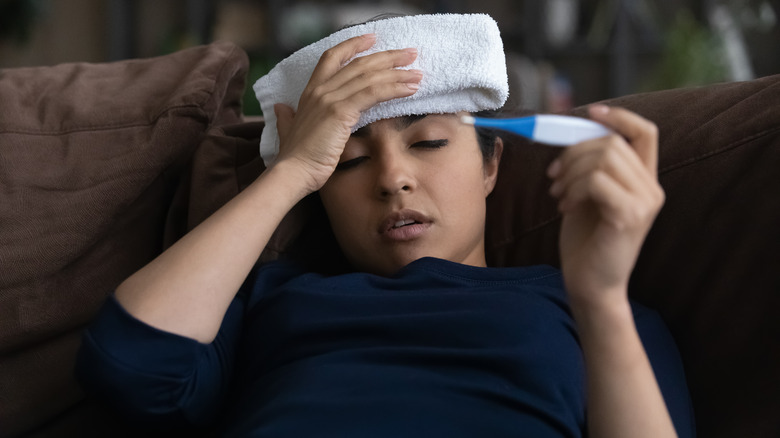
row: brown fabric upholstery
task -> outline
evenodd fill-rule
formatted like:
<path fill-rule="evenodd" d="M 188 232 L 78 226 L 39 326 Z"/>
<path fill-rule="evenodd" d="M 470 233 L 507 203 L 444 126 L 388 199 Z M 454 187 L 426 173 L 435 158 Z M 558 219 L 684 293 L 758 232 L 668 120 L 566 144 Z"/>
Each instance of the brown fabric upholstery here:
<path fill-rule="evenodd" d="M 185 174 L 205 173 L 196 166 L 190 167 L 190 158 L 211 127 L 239 121 L 248 60 L 245 53 L 231 44 L 219 43 L 153 59 L 103 64 L 68 64 L 51 67 L 0 70 L 0 436 L 13 436 L 27 433 L 54 436 L 115 436 L 113 424 L 101 429 L 100 407 L 87 404 L 71 373 L 82 330 L 106 297 L 121 280 L 145 264 L 186 227 L 185 218 L 195 222 L 217 207 L 205 206 L 210 202 L 220 204 L 238 191 L 224 194 L 208 190 L 209 201 L 192 206 L 193 214 L 188 213 L 189 196 L 175 195 Z"/>
<path fill-rule="evenodd" d="M 0 414 L 1 436 L 146 436 L 132 431 L 99 405 L 85 399 L 69 375 L 81 332 L 111 288 L 245 187 L 263 170 L 256 150 L 262 124 L 241 122 L 237 113 L 247 59 L 232 46 L 217 44 L 160 58 L 105 65 L 75 65 L 0 72 Z M 688 373 L 700 437 L 780 437 L 780 372 L 780 322 L 772 315 L 780 304 L 777 245 L 780 240 L 780 112 L 780 75 L 752 81 L 633 95 L 608 101 L 633 110 L 658 123 L 661 136 L 659 175 L 668 199 L 643 249 L 631 285 L 632 297 L 659 310 L 677 339 Z M 543 170 L 560 150 L 508 138 L 497 187 L 489 199 L 486 249 L 492 265 L 558 264 L 557 239 L 559 220 Z M 288 252 L 312 206 L 303 203 L 287 217 L 262 257 L 267 260 Z M 317 247 L 321 236 L 313 234 L 309 243 Z"/>

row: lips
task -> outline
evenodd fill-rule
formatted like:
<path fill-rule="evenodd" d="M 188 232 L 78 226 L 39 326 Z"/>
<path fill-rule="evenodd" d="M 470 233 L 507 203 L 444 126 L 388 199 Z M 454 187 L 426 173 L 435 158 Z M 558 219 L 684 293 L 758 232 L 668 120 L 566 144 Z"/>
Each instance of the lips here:
<path fill-rule="evenodd" d="M 379 231 L 383 238 L 393 241 L 406 241 L 418 238 L 431 226 L 432 220 L 423 214 L 414 210 L 405 209 L 394 213 L 390 215 L 382 222 Z"/>
<path fill-rule="evenodd" d="M 399 228 L 403 226 L 417 223 L 417 222 L 411 219 L 403 219 L 405 220 L 401 220 L 395 223 L 392 228 Z"/>

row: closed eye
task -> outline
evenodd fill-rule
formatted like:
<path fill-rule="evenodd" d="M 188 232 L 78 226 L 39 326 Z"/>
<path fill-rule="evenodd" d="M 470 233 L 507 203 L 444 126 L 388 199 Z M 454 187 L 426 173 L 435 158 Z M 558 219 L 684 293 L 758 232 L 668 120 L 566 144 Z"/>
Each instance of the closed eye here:
<path fill-rule="evenodd" d="M 444 147 L 448 144 L 448 139 L 439 139 L 437 140 L 428 140 L 416 142 L 410 145 L 410 148 L 437 149 Z M 367 156 L 361 156 L 339 163 L 336 167 L 335 171 L 341 171 L 351 169 L 359 165 L 370 158 Z"/>
<path fill-rule="evenodd" d="M 410 147 L 414 148 L 437 149 L 445 146 L 449 143 L 447 139 L 440 139 L 438 140 L 429 140 L 413 143 Z"/>
<path fill-rule="evenodd" d="M 369 157 L 365 156 L 361 156 L 342 162 L 338 163 L 335 169 L 336 171 L 340 171 L 347 170 L 353 168 L 357 166 L 369 158 Z"/>

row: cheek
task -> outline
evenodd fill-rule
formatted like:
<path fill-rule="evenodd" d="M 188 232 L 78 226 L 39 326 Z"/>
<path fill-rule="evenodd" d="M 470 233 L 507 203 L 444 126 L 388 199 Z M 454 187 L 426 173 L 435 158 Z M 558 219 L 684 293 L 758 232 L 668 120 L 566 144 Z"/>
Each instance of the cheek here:
<path fill-rule="evenodd" d="M 432 174 L 436 181 L 430 185 L 438 188 L 444 193 L 456 198 L 465 198 L 474 199 L 474 197 L 484 197 L 485 185 L 485 176 L 483 166 L 470 163 L 458 163 L 461 165 L 455 166 L 441 166 L 433 169 Z"/>
<path fill-rule="evenodd" d="M 451 219 L 458 223 L 460 227 L 472 227 L 481 228 L 483 224 L 486 198 L 484 173 L 482 167 L 468 166 L 462 166 L 456 174 L 448 173 L 442 176 L 437 186 L 441 189 L 438 196 L 447 206 L 448 214 Z"/>

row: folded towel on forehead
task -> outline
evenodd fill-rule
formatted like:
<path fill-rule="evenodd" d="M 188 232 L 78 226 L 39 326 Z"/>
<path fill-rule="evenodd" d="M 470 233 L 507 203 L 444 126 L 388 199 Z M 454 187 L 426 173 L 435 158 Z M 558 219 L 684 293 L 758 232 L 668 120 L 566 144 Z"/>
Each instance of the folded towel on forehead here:
<path fill-rule="evenodd" d="M 377 35 L 376 45 L 357 56 L 363 56 L 380 51 L 416 47 L 419 56 L 412 64 L 400 68 L 418 69 L 424 73 L 419 90 L 412 96 L 382 102 L 363 112 L 353 131 L 377 120 L 408 115 L 452 113 L 463 111 L 471 112 L 496 109 L 502 106 L 508 97 L 508 83 L 503 45 L 497 24 L 490 16 L 483 14 L 433 14 L 396 17 L 369 22 L 344 29 L 299 50 L 279 63 L 266 75 L 257 80 L 253 87 L 265 119 L 265 127 L 261 135 L 260 152 L 267 167 L 272 163 L 278 153 L 279 141 L 273 104 L 284 103 L 296 110 L 300 97 L 324 51 L 352 37 L 372 33 Z"/>

